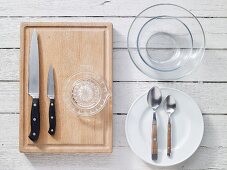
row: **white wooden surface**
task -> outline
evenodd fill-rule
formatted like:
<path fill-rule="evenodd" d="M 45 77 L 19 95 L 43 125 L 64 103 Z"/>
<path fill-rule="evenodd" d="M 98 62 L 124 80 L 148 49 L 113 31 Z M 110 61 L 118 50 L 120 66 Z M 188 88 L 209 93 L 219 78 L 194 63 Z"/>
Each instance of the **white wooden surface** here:
<path fill-rule="evenodd" d="M 161 169 L 146 164 L 135 156 L 130 149 L 125 138 L 124 127 L 124 123 L 127 111 L 133 101 L 137 97 L 154 85 L 177 88 L 186 92 L 194 98 L 199 105 L 204 115 L 205 128 L 205 132 L 203 140 L 197 152 L 188 160 L 176 166 L 164 169 L 227 169 L 227 57 L 227 0 L 221 0 L 212 1 L 208 0 L 143 0 L 71 0 L 66 1 L 58 0 L 53 1 L 37 0 L 25 0 L 21 1 L 11 0 L 1 0 L 0 3 L 0 169 L 51 169 L 49 168 L 60 169 L 97 170 L 138 170 Z M 82 154 L 78 155 L 25 154 L 19 153 L 18 148 L 19 89 L 19 31 L 20 23 L 24 21 L 64 21 L 68 22 L 83 21 L 109 21 L 113 23 L 114 28 L 113 47 L 114 45 L 113 72 L 114 81 L 113 90 L 114 133 L 113 140 L 114 148 L 112 154 Z M 175 82 L 159 82 L 147 77 L 137 70 L 130 60 L 126 47 L 127 32 L 133 17 L 143 9 L 153 4 L 158 3 L 174 3 L 182 6 L 188 9 L 198 17 L 205 30 L 207 41 L 207 48 L 202 64 L 193 74 Z"/>

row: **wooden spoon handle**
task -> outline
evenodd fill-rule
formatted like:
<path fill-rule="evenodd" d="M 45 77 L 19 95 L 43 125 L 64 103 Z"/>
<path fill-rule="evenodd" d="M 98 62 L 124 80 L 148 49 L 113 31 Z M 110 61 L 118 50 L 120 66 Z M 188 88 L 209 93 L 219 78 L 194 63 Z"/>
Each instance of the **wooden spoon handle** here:
<path fill-rule="evenodd" d="M 152 152 L 151 150 L 152 154 L 152 160 L 157 160 L 158 156 L 158 150 L 157 135 L 157 126 L 156 117 L 156 113 L 153 114 L 152 130 Z"/>
<path fill-rule="evenodd" d="M 169 117 L 168 124 L 168 133 L 167 137 L 168 135 L 167 144 L 167 156 L 170 156 L 171 154 L 171 124 L 170 119 Z"/>

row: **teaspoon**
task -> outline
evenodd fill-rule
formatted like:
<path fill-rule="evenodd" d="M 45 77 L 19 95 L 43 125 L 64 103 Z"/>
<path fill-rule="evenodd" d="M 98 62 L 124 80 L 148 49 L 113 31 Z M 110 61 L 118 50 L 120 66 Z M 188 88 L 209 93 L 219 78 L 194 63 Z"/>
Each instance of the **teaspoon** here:
<path fill-rule="evenodd" d="M 174 112 L 176 108 L 176 102 L 173 96 L 169 95 L 168 95 L 165 100 L 164 103 L 164 108 L 165 110 L 168 114 L 168 130 L 167 134 L 168 132 L 167 137 L 168 137 L 167 140 L 167 156 L 170 156 L 171 154 L 171 135 L 172 137 L 171 130 L 171 116 Z"/>

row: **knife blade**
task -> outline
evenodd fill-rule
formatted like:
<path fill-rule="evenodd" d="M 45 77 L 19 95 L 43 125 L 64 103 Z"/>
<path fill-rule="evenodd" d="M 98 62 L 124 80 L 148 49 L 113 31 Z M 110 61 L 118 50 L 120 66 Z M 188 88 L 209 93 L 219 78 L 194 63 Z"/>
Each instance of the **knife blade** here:
<path fill-rule="evenodd" d="M 50 66 L 48 76 L 48 87 L 47 96 L 48 96 L 50 100 L 49 111 L 49 128 L 48 132 L 50 135 L 54 135 L 55 134 L 56 126 L 56 122 L 55 107 L 55 103 L 54 86 L 54 75 L 53 68 L 54 67 Z"/>
<path fill-rule="evenodd" d="M 40 131 L 40 122 L 39 103 L 39 58 L 38 39 L 37 32 L 35 31 L 33 31 L 30 46 L 29 66 L 29 73 L 28 88 L 28 92 L 31 97 L 32 97 L 31 116 L 30 124 L 31 126 L 31 130 L 29 136 L 29 137 L 32 141 L 36 141 L 38 139 Z"/>

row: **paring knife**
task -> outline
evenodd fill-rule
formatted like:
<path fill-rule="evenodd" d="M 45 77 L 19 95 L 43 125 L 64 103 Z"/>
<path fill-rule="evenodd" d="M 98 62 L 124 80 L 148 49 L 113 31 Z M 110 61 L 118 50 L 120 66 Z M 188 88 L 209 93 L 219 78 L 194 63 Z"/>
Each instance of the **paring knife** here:
<path fill-rule="evenodd" d="M 54 75 L 53 68 L 54 67 L 50 66 L 48 76 L 48 90 L 47 94 L 50 100 L 49 111 L 49 128 L 48 132 L 50 135 L 54 135 L 55 134 L 56 126 L 56 122 L 55 107 L 55 103 L 54 86 Z"/>
<path fill-rule="evenodd" d="M 38 37 L 36 31 L 33 31 L 32 38 L 30 45 L 29 73 L 28 88 L 28 92 L 31 97 L 32 97 L 31 116 L 31 130 L 29 136 L 29 137 L 32 141 L 36 141 L 38 139 L 40 131 L 40 122 L 39 103 L 39 58 L 38 41 Z"/>

